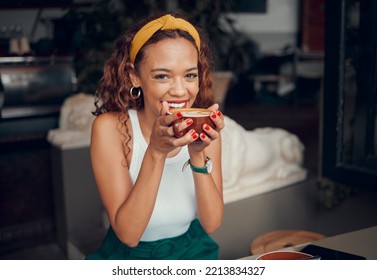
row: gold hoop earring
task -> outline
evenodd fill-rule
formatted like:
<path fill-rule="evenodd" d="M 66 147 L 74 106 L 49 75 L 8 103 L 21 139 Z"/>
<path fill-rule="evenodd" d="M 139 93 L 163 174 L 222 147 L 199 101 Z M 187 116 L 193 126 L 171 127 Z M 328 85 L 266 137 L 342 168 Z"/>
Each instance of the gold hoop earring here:
<path fill-rule="evenodd" d="M 139 98 L 140 98 L 141 94 L 141 88 L 139 87 L 140 88 L 131 87 L 129 91 L 131 99 L 136 100 Z M 135 95 L 134 91 L 137 90 L 137 92 Z"/>

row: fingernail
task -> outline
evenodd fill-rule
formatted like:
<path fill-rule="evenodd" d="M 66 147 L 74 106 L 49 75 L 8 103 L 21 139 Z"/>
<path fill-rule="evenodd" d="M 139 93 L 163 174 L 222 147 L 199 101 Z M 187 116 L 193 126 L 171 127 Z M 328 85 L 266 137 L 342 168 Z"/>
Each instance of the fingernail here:
<path fill-rule="evenodd" d="M 214 118 L 216 118 L 216 114 L 214 113 L 212 113 L 211 117 Z"/>
<path fill-rule="evenodd" d="M 219 110 L 217 113 L 218 116 L 221 116 L 222 114 Z"/>
<path fill-rule="evenodd" d="M 204 129 L 207 130 L 211 129 L 210 128 L 209 125 L 205 125 Z"/>
<path fill-rule="evenodd" d="M 182 117 L 183 116 L 181 112 L 178 112 L 177 115 L 177 117 Z"/>
<path fill-rule="evenodd" d="M 198 138 L 198 134 L 196 133 L 192 135 L 193 139 L 197 139 Z"/>
<path fill-rule="evenodd" d="M 191 125 L 193 122 L 193 120 L 191 119 L 187 119 L 186 122 L 187 125 Z"/>
<path fill-rule="evenodd" d="M 203 132 L 201 135 L 202 140 L 203 139 L 207 138 L 206 137 L 206 136 Z"/>

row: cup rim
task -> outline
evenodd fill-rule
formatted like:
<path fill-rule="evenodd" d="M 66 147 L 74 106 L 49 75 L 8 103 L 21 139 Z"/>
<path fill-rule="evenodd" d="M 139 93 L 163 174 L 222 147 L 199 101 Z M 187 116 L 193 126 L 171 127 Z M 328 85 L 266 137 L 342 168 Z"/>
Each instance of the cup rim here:
<path fill-rule="evenodd" d="M 209 110 L 210 109 L 202 108 L 191 107 L 189 108 L 177 108 L 169 109 L 168 112 L 170 114 L 177 112 L 183 112 L 181 113 L 196 111 L 204 112 L 208 113 L 209 116 L 213 111 Z"/>

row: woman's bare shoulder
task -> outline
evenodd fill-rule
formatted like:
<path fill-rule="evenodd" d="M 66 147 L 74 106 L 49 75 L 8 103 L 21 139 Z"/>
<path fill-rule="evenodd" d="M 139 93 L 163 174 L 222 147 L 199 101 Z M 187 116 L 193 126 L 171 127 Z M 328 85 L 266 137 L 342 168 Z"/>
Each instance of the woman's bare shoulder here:
<path fill-rule="evenodd" d="M 113 159 L 113 160 L 119 157 L 119 161 L 123 161 L 126 166 L 130 162 L 132 153 L 132 131 L 129 119 L 122 116 L 119 113 L 109 112 L 97 116 L 94 121 L 92 126 L 91 145 L 91 150 L 92 158 L 101 154 L 105 157 L 109 157 Z M 124 150 L 126 144 L 128 152 L 125 161 L 124 160 Z M 122 123 L 126 120 L 126 126 Z M 103 163 L 103 159 L 98 161 Z"/>
<path fill-rule="evenodd" d="M 127 138 L 128 139 L 131 135 L 132 131 L 130 128 L 129 120 L 122 116 L 118 113 L 112 112 L 108 112 L 97 116 L 93 122 L 92 129 L 92 137 L 98 137 L 107 139 L 106 142 L 108 142 L 111 138 L 115 140 L 123 139 Z M 126 120 L 126 127 L 121 123 Z"/>
<path fill-rule="evenodd" d="M 94 127 L 99 127 L 99 128 L 116 126 L 119 121 L 119 114 L 111 112 L 107 112 L 109 113 L 104 113 L 97 116 L 94 121 L 93 124 Z"/>
<path fill-rule="evenodd" d="M 102 132 L 106 131 L 110 131 L 119 130 L 121 123 L 122 119 L 119 113 L 112 112 L 108 112 L 97 116 L 93 122 L 92 129 L 94 130 L 98 130 Z"/>

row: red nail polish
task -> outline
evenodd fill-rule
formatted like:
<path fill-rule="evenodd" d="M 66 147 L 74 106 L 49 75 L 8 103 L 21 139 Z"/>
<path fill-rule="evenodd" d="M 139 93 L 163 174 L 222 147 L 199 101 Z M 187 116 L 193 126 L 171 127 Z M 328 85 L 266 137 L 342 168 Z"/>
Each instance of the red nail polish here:
<path fill-rule="evenodd" d="M 216 114 L 214 113 L 212 113 L 211 117 L 214 118 L 216 118 Z"/>
<path fill-rule="evenodd" d="M 206 137 L 206 136 L 203 132 L 201 135 L 202 140 L 203 139 L 207 138 Z"/>
<path fill-rule="evenodd" d="M 219 110 L 217 113 L 218 116 L 221 116 L 222 114 Z"/>
<path fill-rule="evenodd" d="M 191 119 L 187 119 L 186 122 L 187 125 L 191 125 L 193 122 L 193 120 Z"/>
<path fill-rule="evenodd" d="M 211 129 L 210 128 L 209 125 L 205 125 L 204 129 L 207 130 Z"/>
<path fill-rule="evenodd" d="M 183 116 L 181 112 L 178 112 L 177 115 L 177 117 L 181 118 Z"/>
<path fill-rule="evenodd" d="M 199 138 L 198 137 L 198 134 L 196 133 L 191 136 L 195 139 Z"/>

